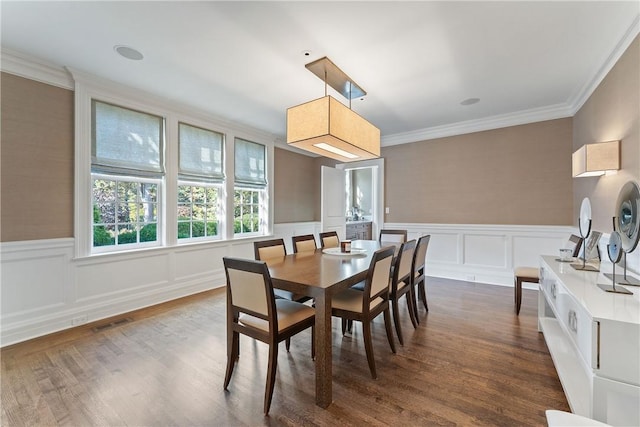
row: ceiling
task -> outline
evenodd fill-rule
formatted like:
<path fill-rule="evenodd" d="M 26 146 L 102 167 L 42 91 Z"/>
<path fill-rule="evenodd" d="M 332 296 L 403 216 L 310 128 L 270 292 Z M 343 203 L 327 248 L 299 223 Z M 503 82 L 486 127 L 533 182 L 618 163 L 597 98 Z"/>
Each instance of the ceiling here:
<path fill-rule="evenodd" d="M 285 140 L 286 108 L 324 96 L 324 83 L 303 65 L 326 55 L 368 93 L 363 99 L 353 99 L 351 108 L 381 129 L 383 145 L 394 144 L 573 115 L 639 31 L 640 1 L 460 2 L 415 1 L 411 2 L 315 2 L 127 1 L 123 2 L 99 1 L 1 1 L 1 43 L 4 51 L 28 54 L 54 65 L 80 70 L 193 106 L 221 118 L 263 130 Z M 114 51 L 116 45 L 132 46 L 145 56 L 140 62 L 125 59 Z M 461 105 L 468 98 L 480 98 L 477 104 Z M 329 93 L 348 105 L 348 101 L 329 88 Z"/>

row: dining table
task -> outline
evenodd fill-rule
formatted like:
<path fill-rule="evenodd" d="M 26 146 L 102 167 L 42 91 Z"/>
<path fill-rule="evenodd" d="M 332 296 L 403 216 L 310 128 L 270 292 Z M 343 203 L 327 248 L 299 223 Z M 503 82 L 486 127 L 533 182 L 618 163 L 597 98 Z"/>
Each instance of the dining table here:
<path fill-rule="evenodd" d="M 332 403 L 332 296 L 341 291 L 366 279 L 373 253 L 380 248 L 392 245 L 370 240 L 354 240 L 351 244 L 351 253 L 342 253 L 339 248 L 319 248 L 313 251 L 295 253 L 266 261 L 270 272 L 274 288 L 282 289 L 314 298 L 316 314 L 315 319 L 315 339 L 316 349 L 315 372 L 316 404 L 324 409 Z"/>

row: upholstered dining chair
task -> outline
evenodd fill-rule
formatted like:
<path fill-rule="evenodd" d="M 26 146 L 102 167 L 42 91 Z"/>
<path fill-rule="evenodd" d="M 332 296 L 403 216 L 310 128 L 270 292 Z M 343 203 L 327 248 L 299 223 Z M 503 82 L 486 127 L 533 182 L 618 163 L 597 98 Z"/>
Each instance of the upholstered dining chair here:
<path fill-rule="evenodd" d="M 319 236 L 322 248 L 326 248 L 339 247 L 340 244 L 338 235 L 336 231 L 330 231 L 324 232 L 319 233 Z"/>
<path fill-rule="evenodd" d="M 284 258 L 287 254 L 285 244 L 283 238 L 278 238 L 267 240 L 254 242 L 254 251 L 255 259 L 268 262 L 271 260 Z M 280 298 L 302 303 L 311 300 L 312 298 L 308 296 L 293 293 L 293 292 L 281 289 L 274 289 L 274 294 L 276 298 Z M 290 339 L 286 339 L 285 345 L 288 352 L 290 349 Z"/>
<path fill-rule="evenodd" d="M 519 266 L 514 269 L 514 299 L 516 315 L 518 315 L 521 308 L 522 294 L 522 282 L 531 283 L 539 283 L 539 270 L 537 267 Z M 584 238 L 572 234 L 569 239 L 565 247 L 573 249 L 572 257 L 578 257 Z"/>
<path fill-rule="evenodd" d="M 311 234 L 304 235 L 292 236 L 292 244 L 294 253 L 303 252 L 311 252 L 318 248 L 317 247 L 315 237 Z"/>
<path fill-rule="evenodd" d="M 264 402 L 264 414 L 269 413 L 274 387 L 279 343 L 308 328 L 312 328 L 312 343 L 311 348 L 312 358 L 315 357 L 314 329 L 315 317 L 315 310 L 307 305 L 288 300 L 275 298 L 271 279 L 266 262 L 225 257 L 223 261 L 227 280 L 227 363 L 223 389 L 227 391 L 239 353 L 239 334 L 243 334 L 263 342 L 269 345 L 268 366 Z"/>
<path fill-rule="evenodd" d="M 379 236 L 379 241 L 388 243 L 397 244 L 403 243 L 407 241 L 407 230 L 399 230 L 385 229 L 381 229 Z"/>
<path fill-rule="evenodd" d="M 403 345 L 403 339 L 400 321 L 399 305 L 399 301 L 401 297 L 406 295 L 406 300 L 411 321 L 415 329 L 417 326 L 417 314 L 414 310 L 415 295 L 414 295 L 412 275 L 412 267 L 416 245 L 416 240 L 411 240 L 401 244 L 400 248 L 394 263 L 389 297 L 392 308 L 394 322 L 399 342 Z"/>
<path fill-rule="evenodd" d="M 254 242 L 254 251 L 255 259 L 270 262 L 268 261 L 283 258 L 287 255 L 286 248 L 283 238 L 277 238 L 268 240 Z M 299 302 L 304 302 L 312 298 L 302 295 L 294 294 L 292 292 L 280 289 L 274 289 L 275 297 L 287 299 Z"/>
<path fill-rule="evenodd" d="M 418 294 L 415 296 L 420 298 L 424 306 L 426 311 L 429 311 L 426 294 L 426 281 L 425 270 L 426 256 L 431 236 L 426 234 L 418 239 L 415 250 L 411 269 L 412 273 L 412 284 L 416 289 Z M 414 298 L 414 307 L 416 316 L 416 320 L 419 324 L 419 319 L 417 315 L 417 304 L 416 302 L 417 298 Z"/>
<path fill-rule="evenodd" d="M 389 293 L 389 282 L 390 270 L 393 259 L 394 251 L 393 247 L 386 247 L 375 252 L 372 257 L 364 286 L 364 292 L 349 288 L 333 296 L 332 301 L 332 315 L 343 319 L 343 326 L 345 320 L 362 322 L 365 351 L 372 378 L 377 379 L 376 367 L 373 352 L 373 347 L 371 331 L 371 323 L 378 315 L 383 314 L 387 338 L 392 352 L 396 353 L 392 330 L 388 299 Z"/>

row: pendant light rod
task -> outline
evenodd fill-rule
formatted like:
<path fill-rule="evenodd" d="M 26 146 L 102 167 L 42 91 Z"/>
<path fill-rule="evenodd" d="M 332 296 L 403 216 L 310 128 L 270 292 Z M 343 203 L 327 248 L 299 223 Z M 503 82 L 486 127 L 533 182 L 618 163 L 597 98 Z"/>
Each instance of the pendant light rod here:
<path fill-rule="evenodd" d="M 326 84 L 330 86 L 343 96 L 350 101 L 351 99 L 361 97 L 366 95 L 366 92 L 355 82 L 348 76 L 327 57 L 324 57 L 305 65 L 306 68 L 325 82 L 325 96 L 327 95 L 326 90 Z"/>

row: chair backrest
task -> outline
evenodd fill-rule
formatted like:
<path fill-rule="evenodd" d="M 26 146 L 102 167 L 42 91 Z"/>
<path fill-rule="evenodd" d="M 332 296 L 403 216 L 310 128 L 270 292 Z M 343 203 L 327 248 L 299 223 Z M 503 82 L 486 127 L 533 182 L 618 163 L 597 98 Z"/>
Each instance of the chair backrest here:
<path fill-rule="evenodd" d="M 575 235 L 572 234 L 569 239 L 566 246 L 569 249 L 573 249 L 573 257 L 578 257 L 579 254 L 584 240 L 582 237 Z"/>
<path fill-rule="evenodd" d="M 395 251 L 393 247 L 387 247 L 378 250 L 373 254 L 365 282 L 363 301 L 364 308 L 369 307 L 370 301 L 378 297 L 382 297 L 386 300 L 389 290 L 390 271 L 393 260 L 393 256 Z"/>
<path fill-rule="evenodd" d="M 411 240 L 401 244 L 400 249 L 396 257 L 393 274 L 392 284 L 396 285 L 401 282 L 410 283 L 414 254 L 416 247 L 416 240 Z"/>
<path fill-rule="evenodd" d="M 319 233 L 321 244 L 321 248 L 326 248 L 339 247 L 340 244 L 338 236 L 336 231 L 325 232 Z"/>
<path fill-rule="evenodd" d="M 429 243 L 431 235 L 426 235 L 419 238 L 417 242 L 416 247 L 414 254 L 412 267 L 413 277 L 417 276 L 424 273 L 424 268 L 426 260 L 426 256 Z"/>
<path fill-rule="evenodd" d="M 312 233 L 307 235 L 292 236 L 292 242 L 294 253 L 303 252 L 308 252 L 313 251 L 317 248 L 315 239 Z"/>
<path fill-rule="evenodd" d="M 402 230 L 380 229 L 379 242 L 396 243 L 403 243 L 407 241 L 407 230 Z"/>
<path fill-rule="evenodd" d="M 277 239 L 274 239 L 254 242 L 254 251 L 255 259 L 264 261 L 275 258 L 281 258 L 286 256 L 286 249 L 284 241 L 281 237 Z"/>
<path fill-rule="evenodd" d="M 269 271 L 265 262 L 237 258 L 223 257 L 223 261 L 227 280 L 227 294 L 228 308 L 235 319 L 239 313 L 245 313 L 269 321 L 274 318 L 275 309 L 274 294 Z"/>

